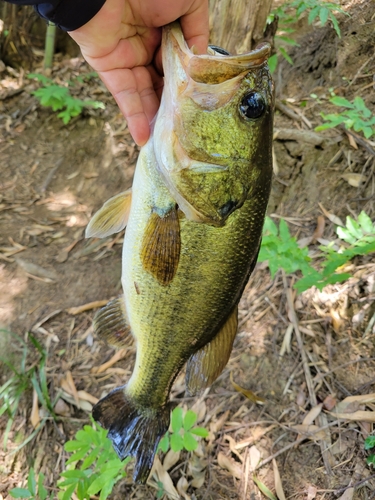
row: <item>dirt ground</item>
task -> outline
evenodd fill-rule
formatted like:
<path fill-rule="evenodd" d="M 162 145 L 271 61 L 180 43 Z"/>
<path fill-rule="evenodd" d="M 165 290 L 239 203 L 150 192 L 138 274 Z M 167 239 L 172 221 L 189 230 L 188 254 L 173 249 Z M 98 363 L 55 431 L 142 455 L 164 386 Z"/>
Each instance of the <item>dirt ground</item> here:
<path fill-rule="evenodd" d="M 0 74 L 0 328 L 1 356 L 19 366 L 22 349 L 16 335 L 26 340 L 30 331 L 48 352 L 46 373 L 51 400 L 59 393 L 65 404 L 56 423 L 49 419 L 33 439 L 18 452 L 11 454 L 35 430 L 31 421 L 33 397 L 32 389 L 25 390 L 8 437 L 7 450 L 0 449 L 0 498 L 9 499 L 8 489 L 25 484 L 30 465 L 44 473 L 51 492 L 56 492 L 56 482 L 68 457 L 62 446 L 88 419 L 93 402 L 111 389 L 124 383 L 131 373 L 135 347 L 129 346 L 121 353 L 117 362 L 98 373 L 94 371 L 116 353 L 97 339 L 90 326 L 96 307 L 79 308 L 94 301 L 106 302 L 120 293 L 122 233 L 104 240 L 84 240 L 84 230 L 91 216 L 108 198 L 130 187 L 138 152 L 122 118 L 107 91 L 96 78 L 72 87 L 76 96 L 103 101 L 106 110 L 88 110 L 65 126 L 53 112 L 41 107 L 30 92 L 38 86 L 22 72 L 6 67 Z M 375 474 L 366 464 L 364 440 L 373 430 L 375 406 L 375 356 L 373 319 L 375 314 L 375 270 L 374 255 L 353 260 L 349 270 L 353 277 L 342 284 L 329 286 L 320 292 L 313 288 L 298 296 L 289 290 L 295 278 L 278 272 L 272 281 L 266 264 L 258 264 L 240 302 L 240 328 L 229 364 L 210 390 L 200 399 L 184 398 L 184 382 L 181 376 L 175 385 L 171 399 L 197 411 L 200 425 L 210 429 L 210 436 L 191 457 L 184 453 L 168 471 L 181 499 L 262 499 L 253 475 L 274 492 L 278 476 L 269 457 L 275 457 L 286 498 L 307 499 L 375 499 Z M 299 45 L 290 52 L 295 65 L 283 61 L 276 70 L 277 99 L 274 184 L 268 212 L 276 223 L 283 216 L 298 241 L 313 235 L 319 215 L 325 218 L 324 240 L 335 240 L 334 217 L 357 216 L 362 209 L 375 220 L 375 143 L 358 141 L 341 129 L 332 129 L 312 138 L 310 132 L 321 122 L 320 111 L 329 112 L 330 89 L 350 100 L 358 94 L 375 113 L 374 75 L 375 71 L 375 2 L 350 0 L 343 4 L 352 17 L 339 16 L 342 38 L 338 39 L 332 27 L 308 27 L 305 18 L 298 27 Z M 63 82 L 91 72 L 81 58 L 68 59 L 58 54 L 52 76 Z M 111 498 L 156 499 L 155 478 L 146 486 L 133 486 L 130 475 L 115 488 Z M 266 399 L 264 405 L 254 405 L 232 387 L 229 375 L 238 383 Z M 39 355 L 29 342 L 27 366 L 33 366 Z M 69 394 L 70 379 L 81 395 L 78 403 Z M 362 174 L 363 182 L 356 186 L 349 184 L 350 174 Z M 8 419 L 5 413 L 0 419 L 0 435 L 4 433 Z M 3 384 L 10 375 L 3 364 L 0 374 Z M 318 242 L 309 245 L 310 255 L 317 255 Z M 267 463 L 251 472 L 260 459 Z M 292 130 L 304 131 L 296 140 Z M 203 480 L 195 482 L 197 470 Z M 310 434 L 321 428 L 316 438 Z"/>

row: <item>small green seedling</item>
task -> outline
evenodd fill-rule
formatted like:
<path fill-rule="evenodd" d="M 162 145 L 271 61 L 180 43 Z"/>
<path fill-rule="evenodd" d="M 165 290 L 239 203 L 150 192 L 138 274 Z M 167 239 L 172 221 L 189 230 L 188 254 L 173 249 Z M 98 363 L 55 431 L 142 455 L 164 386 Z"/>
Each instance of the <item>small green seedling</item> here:
<path fill-rule="evenodd" d="M 30 468 L 27 484 L 27 488 L 21 488 L 17 487 L 10 490 L 9 493 L 12 498 L 22 499 L 39 500 L 45 500 L 48 498 L 52 498 L 52 495 L 48 495 L 48 492 L 44 486 L 44 481 L 45 477 L 41 472 L 36 480 L 34 469 Z"/>
<path fill-rule="evenodd" d="M 327 122 L 315 128 L 315 130 L 319 131 L 335 127 L 342 124 L 348 129 L 353 129 L 357 132 L 362 132 L 367 139 L 375 135 L 375 116 L 366 106 L 364 101 L 360 96 L 356 96 L 352 103 L 343 97 L 337 96 L 334 95 L 330 100 L 331 103 L 337 106 L 345 108 L 345 110 L 339 113 L 327 114 L 321 113 L 322 118 Z"/>
<path fill-rule="evenodd" d="M 326 2 L 322 0 L 289 0 L 278 7 L 271 12 L 267 19 L 267 24 L 270 24 L 277 16 L 279 28 L 275 36 L 275 41 L 284 43 L 291 46 L 299 46 L 296 40 L 290 36 L 295 31 L 290 25 L 296 23 L 302 14 L 306 11 L 308 12 L 308 23 L 311 24 L 317 19 L 322 27 L 330 20 L 332 23 L 338 37 L 342 37 L 335 13 L 342 13 L 348 15 L 339 4 L 331 2 Z M 286 49 L 277 43 L 277 52 L 268 59 L 268 64 L 272 73 L 276 70 L 279 54 L 291 64 L 294 64 Z"/>
<path fill-rule="evenodd" d="M 373 434 L 372 436 L 368 436 L 365 440 L 364 449 L 366 450 L 370 450 L 375 447 L 375 437 Z M 375 454 L 373 453 L 372 453 L 367 457 L 366 461 L 368 465 L 371 465 L 375 467 Z"/>
<path fill-rule="evenodd" d="M 10 335 L 14 341 L 21 346 L 22 352 L 21 360 L 17 364 L 4 357 L 0 357 L 0 362 L 7 366 L 13 374 L 0 388 L 0 415 L 7 414 L 8 420 L 3 437 L 3 447 L 6 451 L 8 436 L 10 431 L 21 399 L 32 386 L 36 391 L 38 396 L 39 402 L 45 409 L 52 418 L 56 418 L 53 408 L 58 398 L 58 396 L 52 401 L 49 394 L 46 371 L 47 353 L 43 347 L 32 334 L 28 334 L 29 339 L 38 352 L 39 356 L 39 362 L 30 368 L 27 367 L 27 360 L 29 352 L 29 345 L 22 338 L 15 334 L 0 329 L 0 334 L 5 335 Z M 34 432 L 20 445 L 12 452 L 15 453 L 34 438 L 46 421 L 46 417 Z"/>
<path fill-rule="evenodd" d="M 207 437 L 208 433 L 207 429 L 200 427 L 193 427 L 197 419 L 197 415 L 194 411 L 189 410 L 184 414 L 182 408 L 178 407 L 172 411 L 171 420 L 171 432 L 167 432 L 161 440 L 159 444 L 159 449 L 165 453 L 171 448 L 173 451 L 178 452 L 184 449 L 188 451 L 193 451 L 197 448 L 198 443 L 194 436 Z"/>
<path fill-rule="evenodd" d="M 282 218 L 278 227 L 270 218 L 266 217 L 263 232 L 263 237 L 258 259 L 260 262 L 267 261 L 272 278 L 281 267 L 288 274 L 298 271 L 302 272 L 302 278 L 296 281 L 294 285 L 298 293 L 300 293 L 315 285 L 321 291 L 326 285 L 346 281 L 351 275 L 347 273 L 335 273 L 338 269 L 346 264 L 354 257 L 358 255 L 366 255 L 375 252 L 375 225 L 366 213 L 362 212 L 356 221 L 348 215 L 346 222 L 346 228 L 339 227 L 335 229 L 342 242 L 342 246 L 339 251 L 333 249 L 333 244 L 319 247 L 324 257 L 319 270 L 315 269 L 309 256 L 307 248 L 299 248 L 296 239 L 291 237 L 287 224 Z M 345 242 L 350 244 L 345 247 Z"/>
<path fill-rule="evenodd" d="M 58 500 L 70 500 L 74 492 L 79 500 L 88 500 L 94 495 L 99 494 L 99 500 L 105 500 L 110 495 L 115 484 L 124 477 L 126 476 L 125 466 L 130 461 L 130 457 L 121 462 L 114 450 L 111 442 L 107 437 L 107 430 L 103 429 L 93 422 L 92 426 L 86 425 L 76 433 L 75 439 L 68 441 L 63 448 L 68 452 L 73 453 L 66 463 L 68 469 L 59 475 L 63 478 L 57 483 L 60 490 L 58 494 Z"/>
<path fill-rule="evenodd" d="M 51 107 L 53 111 L 59 111 L 58 116 L 66 125 L 74 117 L 80 115 L 85 108 L 104 109 L 104 105 L 102 102 L 89 100 L 82 100 L 72 96 L 68 87 L 55 84 L 51 79 L 39 74 L 29 74 L 27 78 L 35 78 L 42 86 L 42 87 L 31 93 L 36 96 L 42 105 L 46 107 Z M 83 79 L 81 78 L 77 83 L 82 83 Z"/>

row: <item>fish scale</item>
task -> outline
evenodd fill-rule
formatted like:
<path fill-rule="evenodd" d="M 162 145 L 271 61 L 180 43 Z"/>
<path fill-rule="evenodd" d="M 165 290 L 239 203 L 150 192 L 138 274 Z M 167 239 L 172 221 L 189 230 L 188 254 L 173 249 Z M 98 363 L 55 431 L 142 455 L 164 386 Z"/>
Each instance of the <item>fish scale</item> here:
<path fill-rule="evenodd" d="M 136 341 L 136 359 L 132 374 L 127 383 L 111 392 L 95 405 L 92 416 L 105 428 L 119 457 L 135 456 L 134 480 L 143 483 L 147 480 L 159 442 L 169 426 L 171 406 L 169 396 L 173 382 L 186 363 L 186 385 L 188 394 L 196 394 L 213 383 L 228 362 L 237 329 L 237 306 L 257 258 L 270 190 L 272 173 L 273 86 L 267 65 L 269 45 L 262 45 L 252 52 L 240 56 L 219 55 L 213 48 L 208 55 L 197 56 L 186 46 L 179 24 L 175 23 L 164 28 L 162 45 L 165 83 L 161 104 L 148 142 L 140 151 L 131 191 L 117 195 L 95 214 L 86 231 L 87 236 L 105 237 L 126 227 L 122 263 L 122 284 L 124 295 L 105 306 L 94 319 L 95 333 L 116 346 L 128 345 L 131 335 Z"/>

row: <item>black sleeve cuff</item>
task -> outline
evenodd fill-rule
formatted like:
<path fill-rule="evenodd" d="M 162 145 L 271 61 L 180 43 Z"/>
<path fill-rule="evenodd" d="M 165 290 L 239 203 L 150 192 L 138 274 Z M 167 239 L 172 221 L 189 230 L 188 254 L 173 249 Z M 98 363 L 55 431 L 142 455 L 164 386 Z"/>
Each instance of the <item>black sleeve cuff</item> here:
<path fill-rule="evenodd" d="M 106 0 L 63 0 L 59 2 L 41 3 L 34 5 L 36 11 L 41 17 L 57 25 L 61 29 L 65 31 L 73 31 L 81 27 L 93 18 L 99 11 L 104 4 Z"/>

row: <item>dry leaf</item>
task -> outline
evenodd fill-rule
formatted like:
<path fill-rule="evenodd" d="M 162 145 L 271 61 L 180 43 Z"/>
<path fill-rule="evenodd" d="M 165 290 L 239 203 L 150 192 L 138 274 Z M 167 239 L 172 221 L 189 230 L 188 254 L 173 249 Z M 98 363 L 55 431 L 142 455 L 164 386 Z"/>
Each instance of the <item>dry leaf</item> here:
<path fill-rule="evenodd" d="M 217 459 L 218 459 L 218 463 L 220 467 L 229 471 L 232 475 L 238 479 L 241 479 L 243 475 L 242 470 L 237 464 L 228 457 L 221 452 L 219 452 Z"/>
<path fill-rule="evenodd" d="M 280 357 L 281 357 L 286 353 L 284 352 L 290 353 L 291 351 L 291 339 L 294 328 L 293 324 L 291 323 L 290 323 L 287 328 L 285 332 L 282 344 L 280 351 Z"/>
<path fill-rule="evenodd" d="M 89 402 L 95 405 L 99 400 L 99 399 L 83 390 L 79 390 L 77 393 L 80 400 L 88 401 Z"/>
<path fill-rule="evenodd" d="M 55 405 L 54 410 L 54 411 L 57 415 L 66 416 L 70 416 L 70 411 L 69 406 L 65 403 L 63 399 L 59 398 Z"/>
<path fill-rule="evenodd" d="M 33 400 L 31 413 L 30 417 L 30 421 L 35 430 L 37 428 L 40 422 L 39 410 L 38 403 L 38 395 L 34 387 L 33 392 Z"/>
<path fill-rule="evenodd" d="M 194 473 L 193 478 L 193 479 L 191 482 L 192 487 L 199 489 L 200 488 L 203 486 L 205 479 L 205 474 L 206 476 L 205 470 L 202 471 Z"/>
<path fill-rule="evenodd" d="M 62 390 L 60 394 L 61 397 L 67 402 L 79 408 L 80 409 L 91 413 L 93 406 L 90 402 L 82 400 L 79 400 L 79 403 L 77 404 L 73 396 L 72 396 L 64 390 Z"/>
<path fill-rule="evenodd" d="M 230 376 L 230 380 L 235 390 L 236 390 L 242 394 L 248 399 L 252 402 L 257 404 L 261 404 L 261 405 L 265 403 L 265 400 L 262 398 L 253 393 L 251 390 L 245 389 L 240 386 L 233 381 L 233 375 L 231 371 Z"/>
<path fill-rule="evenodd" d="M 258 441 L 266 434 L 276 427 L 276 425 L 270 425 L 270 426 L 266 428 L 256 427 L 251 431 L 252 435 L 249 437 L 245 439 L 240 441 L 235 445 L 235 449 L 238 450 L 253 444 Z"/>
<path fill-rule="evenodd" d="M 315 486 L 309 485 L 307 489 L 307 499 L 305 500 L 314 500 L 316 497 L 317 492 L 317 488 Z"/>
<path fill-rule="evenodd" d="M 346 173 L 341 175 L 342 178 L 348 182 L 350 186 L 356 187 L 358 188 L 366 179 L 362 174 L 354 173 Z"/>
<path fill-rule="evenodd" d="M 169 470 L 179 461 L 181 452 L 176 452 L 171 449 L 167 452 L 167 453 L 164 459 L 163 464 L 164 469 L 167 471 Z"/>
<path fill-rule="evenodd" d="M 322 238 L 323 236 L 325 225 L 325 220 L 323 216 L 319 215 L 317 218 L 317 226 L 312 236 L 313 241 L 317 240 L 318 238 Z"/>
<path fill-rule="evenodd" d="M 261 454 L 260 452 L 254 444 L 253 446 L 251 446 L 249 450 L 250 464 L 250 470 L 254 471 L 261 460 Z"/>
<path fill-rule="evenodd" d="M 236 448 L 237 443 L 236 442 L 230 435 L 225 435 L 224 437 L 229 443 L 229 447 L 232 453 L 236 455 L 239 459 L 242 463 L 243 462 L 243 458 Z"/>
<path fill-rule="evenodd" d="M 350 144 L 354 149 L 358 149 L 358 146 L 356 142 L 354 137 L 350 134 L 347 131 L 346 133 L 347 137 Z"/>
<path fill-rule="evenodd" d="M 171 478 L 168 473 L 164 468 L 160 461 L 159 457 L 156 455 L 155 457 L 153 470 L 155 475 L 157 476 L 157 480 L 161 482 L 163 486 L 165 492 L 170 498 L 178 500 L 180 498 L 178 493 L 174 486 Z"/>
<path fill-rule="evenodd" d="M 276 460 L 274 459 L 272 460 L 273 466 L 274 477 L 275 483 L 275 489 L 278 499 L 279 500 L 286 500 L 285 494 L 283 489 L 280 475 Z"/>
<path fill-rule="evenodd" d="M 303 420 L 302 424 L 307 425 L 308 425 L 312 424 L 317 417 L 318 417 L 322 410 L 323 404 L 319 404 L 312 408 L 305 416 Z"/>
<path fill-rule="evenodd" d="M 84 305 L 76 307 L 74 307 L 66 309 L 66 310 L 69 314 L 76 315 L 86 311 L 105 306 L 108 302 L 108 300 L 103 300 L 99 301 L 96 301 L 84 304 Z"/>
<path fill-rule="evenodd" d="M 354 488 L 349 488 L 343 493 L 344 494 L 337 499 L 338 500 L 352 500 L 354 495 Z"/>
<path fill-rule="evenodd" d="M 190 500 L 190 496 L 186 493 L 189 486 L 189 484 L 187 480 L 184 476 L 181 476 L 176 486 L 177 486 L 177 490 L 180 495 L 186 500 Z"/>
<path fill-rule="evenodd" d="M 356 411 L 360 408 L 360 405 L 375 403 L 375 393 L 368 394 L 355 396 L 350 396 L 346 398 L 337 404 L 334 408 L 335 412 L 342 413 L 352 413 Z"/>
<path fill-rule="evenodd" d="M 330 221 L 339 226 L 344 226 L 344 224 L 340 218 L 335 215 L 330 213 L 325 209 L 321 203 L 317 203 L 324 214 Z"/>
<path fill-rule="evenodd" d="M 98 374 L 104 372 L 114 364 L 118 361 L 125 357 L 126 353 L 127 353 L 128 349 L 120 349 L 113 355 L 109 361 L 103 364 L 98 367 L 95 367 L 91 369 L 91 373 Z"/>
<path fill-rule="evenodd" d="M 69 394 L 73 396 L 77 406 L 79 406 L 79 396 L 71 373 L 69 370 L 66 372 L 66 376 L 65 379 L 67 383 L 64 387 L 64 388 Z"/>
<path fill-rule="evenodd" d="M 342 413 L 330 412 L 328 413 L 337 419 L 340 419 L 359 422 L 366 422 L 375 423 L 375 412 L 371 411 L 364 411 L 360 410 L 353 413 Z"/>
<path fill-rule="evenodd" d="M 323 406 L 326 410 L 330 411 L 336 406 L 337 402 L 337 401 L 333 395 L 329 394 L 324 400 L 323 402 Z"/>
<path fill-rule="evenodd" d="M 311 439 L 313 441 L 321 440 L 325 440 L 327 437 L 327 430 L 325 429 L 320 429 L 320 427 L 316 425 L 309 425 L 300 424 L 290 427 L 293 429 L 303 436 L 306 436 L 307 439 Z"/>
<path fill-rule="evenodd" d="M 15 260 L 20 267 L 25 271 L 31 275 L 34 276 L 48 280 L 54 281 L 58 279 L 57 275 L 54 271 L 50 271 L 45 269 L 38 265 L 32 263 L 20 258 L 15 258 Z"/>

